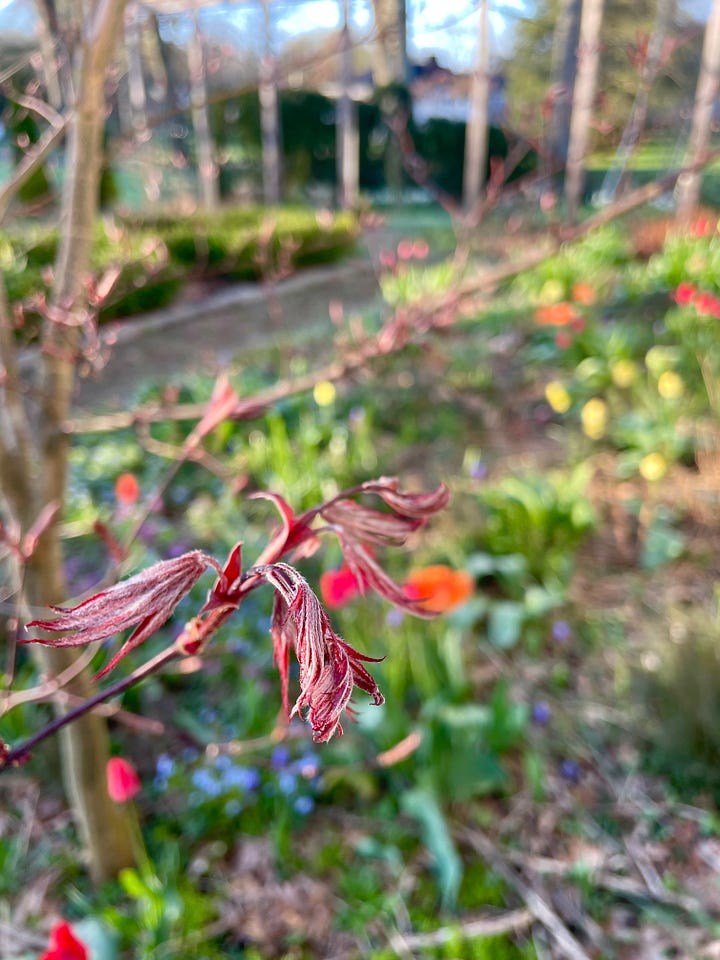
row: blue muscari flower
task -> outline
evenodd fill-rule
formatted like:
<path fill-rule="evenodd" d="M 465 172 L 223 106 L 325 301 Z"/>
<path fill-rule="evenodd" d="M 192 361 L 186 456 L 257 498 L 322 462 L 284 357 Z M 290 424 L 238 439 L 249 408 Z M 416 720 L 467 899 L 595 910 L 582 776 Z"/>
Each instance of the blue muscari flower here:
<path fill-rule="evenodd" d="M 296 812 L 301 815 L 307 815 L 315 808 L 315 802 L 312 797 L 302 795 L 296 798 L 293 805 Z"/>
<path fill-rule="evenodd" d="M 232 817 L 236 816 L 242 811 L 242 805 L 236 797 L 227 801 L 225 805 L 224 810 L 227 816 Z"/>
<path fill-rule="evenodd" d="M 283 771 L 278 775 L 277 783 L 279 791 L 286 796 L 288 796 L 296 792 L 297 788 L 297 777 L 292 773 L 288 771 Z"/>
<path fill-rule="evenodd" d="M 226 771 L 233 767 L 233 761 L 231 757 L 226 754 L 221 754 L 215 758 L 214 763 L 215 768 L 220 771 Z"/>
<path fill-rule="evenodd" d="M 293 769 L 301 775 L 305 779 L 311 779 L 318 775 L 320 767 L 320 762 L 318 757 L 311 753 L 306 753 L 293 764 Z"/>
<path fill-rule="evenodd" d="M 226 789 L 234 787 L 246 792 L 250 792 L 255 790 L 260 786 L 261 780 L 260 774 L 258 770 L 254 768 L 239 766 L 234 766 L 223 772 L 222 779 L 222 784 Z"/>
<path fill-rule="evenodd" d="M 191 548 L 189 545 L 181 541 L 179 541 L 169 545 L 166 549 L 166 557 L 170 559 L 179 557 L 188 552 Z"/>
<path fill-rule="evenodd" d="M 488 470 L 487 465 L 482 460 L 478 459 L 471 464 L 469 468 L 469 473 L 472 479 L 481 480 L 487 476 Z"/>
<path fill-rule="evenodd" d="M 547 724 L 551 717 L 551 709 L 549 704 L 545 701 L 539 701 L 533 706 L 532 713 L 532 721 L 539 726 L 543 726 Z"/>
<path fill-rule="evenodd" d="M 199 753 L 197 749 L 193 747 L 188 747 L 183 750 L 182 755 L 182 759 L 187 763 L 193 763 L 198 759 Z"/>
<path fill-rule="evenodd" d="M 385 618 L 387 626 L 392 627 L 399 627 L 403 620 L 405 615 L 403 611 L 394 607 L 389 609 Z"/>
<path fill-rule="evenodd" d="M 552 637 L 557 641 L 566 641 L 570 639 L 572 632 L 570 625 L 566 620 L 558 620 L 553 623 L 552 628 Z"/>
<path fill-rule="evenodd" d="M 290 751 L 285 745 L 278 745 L 273 750 L 271 756 L 271 765 L 276 769 L 281 769 L 287 766 L 290 760 Z"/>
<path fill-rule="evenodd" d="M 207 707 L 203 707 L 200 711 L 200 718 L 203 723 L 210 724 L 214 722 L 217 718 L 217 712 L 211 708 Z"/>
<path fill-rule="evenodd" d="M 240 656 L 245 656 L 250 654 L 251 650 L 251 646 L 248 641 L 241 637 L 232 637 L 227 644 L 227 648 L 230 652 Z"/>
<path fill-rule="evenodd" d="M 351 425 L 358 425 L 363 422 L 366 416 L 366 412 L 365 408 L 359 405 L 351 407 L 348 416 Z"/>
<path fill-rule="evenodd" d="M 163 753 L 158 756 L 156 763 L 156 774 L 157 778 L 166 780 L 174 771 L 175 762 L 171 756 L 167 753 Z"/>
<path fill-rule="evenodd" d="M 577 783 L 580 778 L 580 766 L 573 760 L 565 759 L 560 766 L 560 775 L 566 780 L 573 783 Z"/>
<path fill-rule="evenodd" d="M 214 778 L 210 771 L 204 768 L 200 768 L 192 773 L 191 779 L 194 786 L 210 797 L 218 797 L 222 792 L 222 786 L 219 781 Z"/>

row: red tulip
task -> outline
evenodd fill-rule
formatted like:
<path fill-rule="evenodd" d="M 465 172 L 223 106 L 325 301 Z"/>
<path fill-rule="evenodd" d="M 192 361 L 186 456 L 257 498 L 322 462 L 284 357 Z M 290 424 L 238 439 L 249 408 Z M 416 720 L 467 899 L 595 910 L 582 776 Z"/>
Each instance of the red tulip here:
<path fill-rule="evenodd" d="M 41 955 L 40 960 L 88 960 L 88 952 L 86 946 L 75 937 L 69 924 L 63 920 L 54 925 L 50 932 L 50 940 L 48 949 Z"/>
<path fill-rule="evenodd" d="M 133 473 L 124 473 L 117 477 L 115 484 L 115 493 L 117 501 L 122 504 L 132 504 L 137 502 L 140 496 L 140 487 L 137 479 Z"/>
<path fill-rule="evenodd" d="M 106 770 L 108 794 L 115 803 L 125 803 L 132 799 L 141 789 L 141 781 L 133 765 L 122 757 L 113 757 L 108 761 Z"/>

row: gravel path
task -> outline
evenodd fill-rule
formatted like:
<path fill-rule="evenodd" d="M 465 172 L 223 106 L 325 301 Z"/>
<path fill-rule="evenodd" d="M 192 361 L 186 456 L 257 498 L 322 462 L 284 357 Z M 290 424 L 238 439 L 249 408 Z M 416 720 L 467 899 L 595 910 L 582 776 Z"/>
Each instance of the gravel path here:
<path fill-rule="evenodd" d="M 338 265 L 306 270 L 276 284 L 271 290 L 258 284 L 240 284 L 196 299 L 188 298 L 164 310 L 102 328 L 118 337 L 106 366 L 93 378 L 80 380 L 75 406 L 77 410 L 108 411 L 125 407 L 144 383 L 180 383 L 184 374 L 202 372 L 213 373 L 249 351 L 321 338 L 333 330 L 329 315 L 329 303 L 334 300 L 342 302 L 346 315 L 372 306 L 379 298 L 377 279 L 367 259 L 356 258 Z"/>

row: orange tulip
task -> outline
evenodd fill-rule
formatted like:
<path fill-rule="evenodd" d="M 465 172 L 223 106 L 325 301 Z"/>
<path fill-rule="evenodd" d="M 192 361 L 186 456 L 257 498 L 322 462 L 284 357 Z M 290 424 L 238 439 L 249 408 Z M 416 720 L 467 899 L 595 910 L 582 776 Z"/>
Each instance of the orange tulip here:
<path fill-rule="evenodd" d="M 418 601 L 418 608 L 434 613 L 443 613 L 467 601 L 472 594 L 474 587 L 473 577 L 465 571 L 457 571 L 445 565 L 433 565 L 412 572 L 405 583 L 405 592 L 409 599 Z"/>
<path fill-rule="evenodd" d="M 590 305 L 595 303 L 596 297 L 595 291 L 590 284 L 583 282 L 576 282 L 572 289 L 572 298 L 574 302 L 585 305 Z"/>
<path fill-rule="evenodd" d="M 535 318 L 539 326 L 563 326 L 569 324 L 575 319 L 577 315 L 574 308 L 570 303 L 564 301 L 559 303 L 547 306 L 539 307 L 535 313 Z"/>

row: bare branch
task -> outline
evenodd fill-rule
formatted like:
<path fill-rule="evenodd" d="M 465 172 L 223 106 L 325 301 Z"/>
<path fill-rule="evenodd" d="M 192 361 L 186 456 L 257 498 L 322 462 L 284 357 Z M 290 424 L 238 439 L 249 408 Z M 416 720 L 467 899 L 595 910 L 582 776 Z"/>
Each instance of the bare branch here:
<path fill-rule="evenodd" d="M 43 100 L 25 93 L 20 93 L 13 91 L 7 91 L 6 96 L 21 106 L 28 110 L 37 114 L 44 119 L 53 127 L 61 126 L 64 122 L 64 116 L 56 110 L 49 104 Z"/>
<path fill-rule="evenodd" d="M 4 219 L 10 203 L 19 190 L 43 163 L 47 156 L 56 145 L 64 134 L 70 118 L 58 114 L 57 125 L 54 125 L 43 134 L 32 149 L 28 150 L 24 158 L 15 170 L 12 176 L 0 190 L 0 224 Z"/>

